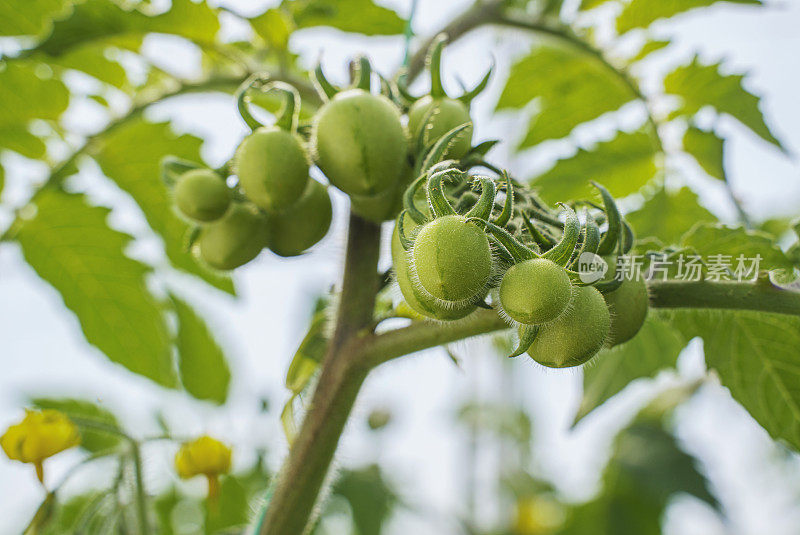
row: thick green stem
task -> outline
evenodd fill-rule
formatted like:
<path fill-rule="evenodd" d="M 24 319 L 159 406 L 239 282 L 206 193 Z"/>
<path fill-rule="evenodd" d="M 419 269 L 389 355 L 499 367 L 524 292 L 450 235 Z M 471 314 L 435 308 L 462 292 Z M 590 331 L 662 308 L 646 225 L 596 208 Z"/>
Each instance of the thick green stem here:
<path fill-rule="evenodd" d="M 781 314 L 800 315 L 800 292 L 778 287 L 763 279 L 745 283 L 701 281 L 693 282 L 668 281 L 650 281 L 648 285 L 652 306 L 660 308 L 694 308 L 747 310 Z"/>
<path fill-rule="evenodd" d="M 304 532 L 312 513 L 342 433 L 360 388 L 369 370 L 357 348 L 359 332 L 371 324 L 375 299 L 379 284 L 377 268 L 380 245 L 380 226 L 351 214 L 343 281 L 334 334 L 327 354 L 323 362 L 319 380 L 299 433 L 294 442 L 258 531 L 259 535 L 298 535 Z"/>

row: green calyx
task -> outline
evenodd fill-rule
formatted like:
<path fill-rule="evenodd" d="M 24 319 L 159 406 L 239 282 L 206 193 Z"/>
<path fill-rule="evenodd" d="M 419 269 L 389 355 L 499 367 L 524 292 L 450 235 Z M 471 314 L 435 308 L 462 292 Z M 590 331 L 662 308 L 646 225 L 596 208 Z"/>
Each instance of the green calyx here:
<path fill-rule="evenodd" d="M 292 133 L 297 132 L 299 114 L 301 102 L 297 89 L 290 85 L 280 81 L 269 81 L 268 76 L 264 74 L 254 74 L 245 81 L 236 92 L 237 108 L 245 123 L 253 130 L 265 126 L 253 116 L 249 110 L 248 103 L 249 92 L 254 89 L 263 92 L 277 91 L 284 95 L 284 103 L 281 109 L 276 115 L 275 126 Z"/>

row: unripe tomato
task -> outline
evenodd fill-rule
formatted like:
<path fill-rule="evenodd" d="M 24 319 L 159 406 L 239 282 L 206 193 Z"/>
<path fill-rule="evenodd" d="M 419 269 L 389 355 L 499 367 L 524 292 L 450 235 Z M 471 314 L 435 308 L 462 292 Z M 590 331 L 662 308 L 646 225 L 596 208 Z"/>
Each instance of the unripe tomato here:
<path fill-rule="evenodd" d="M 394 186 L 385 191 L 373 196 L 363 196 L 351 195 L 351 210 L 363 218 L 378 223 L 395 218 L 402 208 L 402 197 L 406 188 L 413 179 L 413 170 L 406 160 L 405 169 L 400 181 Z"/>
<path fill-rule="evenodd" d="M 297 136 L 277 127 L 260 127 L 242 141 L 235 153 L 235 169 L 244 192 L 251 201 L 264 210 L 271 212 L 285 211 L 301 197 L 309 180 L 309 164 L 305 149 Z"/>
<path fill-rule="evenodd" d="M 558 368 L 578 366 L 592 358 L 602 347 L 608 335 L 610 326 L 610 314 L 601 293 L 592 286 L 574 287 L 572 300 L 565 312 L 554 321 L 541 327 L 533 343 L 528 350 L 528 354 L 537 362 L 548 367 Z"/>
<path fill-rule="evenodd" d="M 425 224 L 415 238 L 412 254 L 414 269 L 422 288 L 434 297 L 446 301 L 456 302 L 475 298 L 486 287 L 492 272 L 492 257 L 488 239 L 483 231 L 474 224 L 467 222 L 465 217 L 460 215 L 445 215 Z"/>
<path fill-rule="evenodd" d="M 199 222 L 207 222 L 214 221 L 222 217 L 228 209 L 231 199 L 230 191 L 222 177 L 208 169 L 196 169 L 187 172 L 180 176 L 174 188 L 174 197 L 176 205 L 182 214 L 189 218 Z"/>
<path fill-rule="evenodd" d="M 526 324 L 540 324 L 552 321 L 564 312 L 571 299 L 571 286 L 569 278 L 565 270 L 550 260 L 544 259 L 532 259 L 513 265 L 503 276 L 499 290 L 499 298 L 505 312 L 515 321 Z"/>
<path fill-rule="evenodd" d="M 646 318 L 649 307 L 649 297 L 646 282 L 641 276 L 635 279 L 625 278 L 620 287 L 604 296 L 611 315 L 611 327 L 610 334 L 606 343 L 610 347 L 626 342 L 635 336 L 641 328 Z"/>
<path fill-rule="evenodd" d="M 201 258 L 211 267 L 222 270 L 230 270 L 245 264 L 256 257 L 266 245 L 268 232 L 266 220 L 254 206 L 237 202 L 229 210 L 223 218 L 203 228 L 197 242 Z"/>
<path fill-rule="evenodd" d="M 392 238 L 391 249 L 393 264 L 397 281 L 406 304 L 417 313 L 427 317 L 444 321 L 460 319 L 466 316 L 476 309 L 476 305 L 470 303 L 460 304 L 454 304 L 450 306 L 443 306 L 430 296 L 420 291 L 414 284 L 410 275 L 409 254 L 403 249 L 397 228 L 395 228 Z M 404 226 L 405 232 L 410 232 L 414 226 L 413 221 L 406 216 Z"/>
<path fill-rule="evenodd" d="M 436 107 L 435 115 L 430 118 L 428 134 L 430 142 L 438 139 L 454 128 L 471 121 L 468 107 L 460 101 L 446 97 L 435 99 L 428 94 L 416 101 L 409 110 L 409 131 L 413 137 L 418 133 L 430 111 Z M 466 155 L 471 147 L 473 129 L 471 124 L 456 140 L 453 144 L 445 153 L 445 158 L 454 159 L 459 159 Z"/>
<path fill-rule="evenodd" d="M 302 197 L 287 211 L 267 216 L 269 232 L 267 245 L 272 251 L 280 256 L 297 256 L 321 240 L 327 233 L 331 223 L 332 215 L 332 207 L 330 197 L 325 186 L 311 178 Z"/>
<path fill-rule="evenodd" d="M 371 94 L 361 89 L 353 89 L 339 93 L 319 110 L 315 120 L 312 138 L 317 164 L 333 185 L 349 195 L 372 196 L 394 187 L 401 179 L 408 150 L 408 142 L 398 108 L 385 97 Z"/>

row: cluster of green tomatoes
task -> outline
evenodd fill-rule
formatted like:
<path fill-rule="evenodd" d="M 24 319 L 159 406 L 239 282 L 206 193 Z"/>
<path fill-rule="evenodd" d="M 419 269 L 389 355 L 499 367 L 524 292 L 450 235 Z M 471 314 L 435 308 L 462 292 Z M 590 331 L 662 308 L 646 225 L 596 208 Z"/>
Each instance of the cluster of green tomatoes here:
<path fill-rule="evenodd" d="M 613 265 L 633 247 L 633 234 L 608 191 L 597 184 L 603 203 L 579 199 L 552 209 L 534 191 L 484 159 L 496 140 L 473 145 L 470 103 L 487 86 L 491 69 L 474 89 L 457 98 L 448 97 L 441 83 L 440 66 L 444 35 L 433 41 L 426 60 L 431 77 L 431 92 L 419 98 L 408 92 L 403 75 L 392 81 L 380 76 L 380 93 L 372 92 L 373 70 L 365 57 L 351 63 L 352 85 L 344 90 L 331 85 L 318 66 L 312 76 L 324 103 L 308 124 L 298 124 L 299 98 L 295 87 L 253 76 L 238 92 L 239 112 L 253 131 L 239 146 L 230 166 L 232 176 L 176 160 L 165 161 L 165 173 L 173 187 L 178 210 L 197 225 L 194 237 L 200 257 L 215 269 L 233 269 L 251 260 L 265 247 L 282 256 L 299 255 L 324 237 L 331 223 L 331 206 L 327 188 L 309 176 L 310 165 L 316 165 L 332 185 L 349 196 L 352 212 L 375 223 L 396 219 L 391 248 L 395 277 L 410 316 L 440 321 L 458 321 L 480 308 L 496 308 L 519 332 L 519 344 L 512 357 L 526 352 L 536 361 L 548 367 L 580 366 L 604 347 L 626 342 L 638 332 L 648 312 L 648 295 L 644 280 L 615 278 Z M 286 99 L 274 126 L 262 126 L 248 111 L 247 98 L 250 91 L 279 91 Z M 586 256 L 602 258 L 613 267 L 610 274 L 590 281 L 578 270 Z M 478 167 L 489 171 L 491 175 L 473 173 Z"/>

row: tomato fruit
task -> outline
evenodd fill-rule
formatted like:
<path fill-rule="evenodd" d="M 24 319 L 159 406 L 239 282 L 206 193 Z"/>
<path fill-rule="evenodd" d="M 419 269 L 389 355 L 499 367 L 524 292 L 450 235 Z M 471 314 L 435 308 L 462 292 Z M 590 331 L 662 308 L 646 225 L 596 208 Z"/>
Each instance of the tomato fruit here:
<path fill-rule="evenodd" d="M 540 324 L 552 321 L 564 312 L 571 299 L 571 286 L 569 278 L 565 270 L 550 260 L 542 259 L 531 259 L 511 266 L 502 278 L 499 290 L 499 296 L 503 309 L 511 319 L 523 324 Z"/>
<path fill-rule="evenodd" d="M 649 297 L 646 282 L 641 276 L 635 279 L 625 278 L 619 288 L 604 295 L 605 300 L 608 306 L 611 316 L 611 327 L 610 334 L 606 343 L 610 347 L 626 342 L 635 336 L 641 328 L 646 319 L 649 307 Z"/>
<path fill-rule="evenodd" d="M 245 138 L 236 151 L 235 160 L 235 168 L 242 188 L 245 194 L 254 204 L 268 212 L 278 212 L 286 210 L 301 197 L 309 180 L 309 165 L 307 155 L 301 141 L 296 135 L 275 126 L 259 128 Z"/>
<path fill-rule="evenodd" d="M 197 241 L 201 258 L 211 267 L 222 270 L 230 270 L 245 264 L 255 258 L 265 246 L 267 242 L 268 230 L 266 220 L 254 206 L 242 203 L 234 203 L 223 218 L 203 228 Z"/>
<path fill-rule="evenodd" d="M 328 232 L 332 218 L 332 207 L 330 197 L 326 187 L 315 180 L 310 179 L 302 197 L 287 211 L 267 216 L 267 224 L 269 231 L 267 244 L 269 249 L 280 256 L 287 257 L 299 255 L 322 239 Z"/>
<path fill-rule="evenodd" d="M 214 221 L 222 217 L 228 209 L 231 201 L 231 194 L 223 178 L 209 169 L 196 169 L 183 173 L 175 184 L 174 193 L 175 203 L 182 214 L 191 219 L 200 222 L 207 222 Z"/>
<path fill-rule="evenodd" d="M 427 137 L 429 143 L 435 141 L 454 128 L 466 123 L 471 123 L 471 119 L 467 105 L 458 100 L 446 97 L 436 98 L 426 95 L 415 102 L 409 110 L 409 131 L 412 136 L 417 136 L 428 118 Z M 468 153 L 471 147 L 473 128 L 471 124 L 455 141 L 446 151 L 444 158 L 449 159 L 460 159 Z"/>
<path fill-rule="evenodd" d="M 571 303 L 564 313 L 552 322 L 541 326 L 537 335 L 527 353 L 537 362 L 547 367 L 560 368 L 577 366 L 591 359 L 602 347 L 609 333 L 611 319 L 608 309 L 601 293 L 592 286 L 574 287 Z"/>

